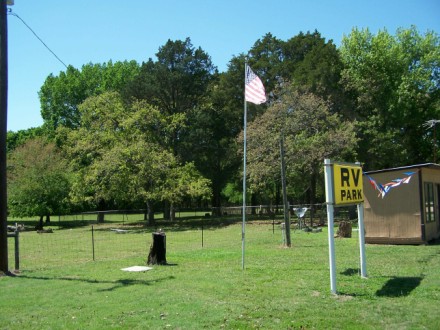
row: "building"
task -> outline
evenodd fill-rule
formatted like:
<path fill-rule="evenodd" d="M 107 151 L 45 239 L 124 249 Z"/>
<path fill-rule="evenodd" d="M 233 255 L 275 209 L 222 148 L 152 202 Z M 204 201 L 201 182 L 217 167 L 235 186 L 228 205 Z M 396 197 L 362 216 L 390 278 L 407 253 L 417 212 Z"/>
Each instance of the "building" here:
<path fill-rule="evenodd" d="M 440 237 L 440 165 L 429 163 L 368 172 L 364 174 L 363 186 L 364 198 L 365 243 L 398 244 L 424 244 Z"/>

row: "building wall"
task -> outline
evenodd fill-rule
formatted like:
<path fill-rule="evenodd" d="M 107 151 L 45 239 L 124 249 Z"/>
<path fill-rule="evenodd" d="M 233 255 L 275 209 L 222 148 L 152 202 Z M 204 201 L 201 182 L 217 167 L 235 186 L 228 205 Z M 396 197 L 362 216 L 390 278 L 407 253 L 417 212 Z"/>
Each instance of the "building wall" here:
<path fill-rule="evenodd" d="M 365 200 L 364 205 L 365 239 L 367 243 L 415 244 L 423 243 L 421 224 L 419 176 L 416 172 L 407 184 L 403 183 L 399 186 L 390 190 L 384 197 L 378 196 L 378 191 L 373 188 L 368 179 L 364 176 L 364 196 Z M 376 173 L 369 175 L 378 183 L 385 184 L 395 179 L 407 177 L 406 172 L 411 171 L 410 169 Z"/>

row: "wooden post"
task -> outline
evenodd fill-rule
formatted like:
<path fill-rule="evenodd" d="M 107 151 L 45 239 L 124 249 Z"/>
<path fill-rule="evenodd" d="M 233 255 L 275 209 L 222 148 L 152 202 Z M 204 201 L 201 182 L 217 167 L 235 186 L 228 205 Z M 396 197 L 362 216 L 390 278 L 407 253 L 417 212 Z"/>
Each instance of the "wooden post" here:
<path fill-rule="evenodd" d="M 19 254 L 19 234 L 18 227 L 15 232 L 15 236 L 14 240 L 15 246 L 15 271 L 18 272 L 19 272 L 20 267 L 19 265 L 20 261 Z"/>
<path fill-rule="evenodd" d="M 287 196 L 286 179 L 285 169 L 285 165 L 284 152 L 285 154 L 284 145 L 284 134 L 283 132 L 280 138 L 280 147 L 281 169 L 281 176 L 283 196 L 283 205 L 284 217 L 286 245 L 287 247 L 291 247 L 291 232 L 290 227 L 289 208 Z"/>
<path fill-rule="evenodd" d="M 166 235 L 164 232 L 160 231 L 152 233 L 153 242 L 150 248 L 150 251 L 148 257 L 147 264 L 150 265 L 165 265 L 167 264 L 166 257 Z"/>
<path fill-rule="evenodd" d="M 6 1 L 1 1 L 0 4 L 0 271 L 6 274 L 9 273 L 8 266 L 8 253 L 7 230 L 7 189 L 6 166 L 6 151 L 7 129 L 7 106 L 8 84 L 7 31 L 7 10 Z"/>

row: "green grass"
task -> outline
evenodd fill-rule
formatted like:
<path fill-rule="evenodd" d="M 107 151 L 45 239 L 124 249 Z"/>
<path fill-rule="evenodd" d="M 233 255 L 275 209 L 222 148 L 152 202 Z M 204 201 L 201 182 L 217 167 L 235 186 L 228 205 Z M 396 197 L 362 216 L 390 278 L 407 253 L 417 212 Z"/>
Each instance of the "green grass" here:
<path fill-rule="evenodd" d="M 22 254 L 20 275 L 0 277 L 0 329 L 244 329 L 440 329 L 438 313 L 440 298 L 440 245 L 418 246 L 398 246 L 370 245 L 366 246 L 368 279 L 359 277 L 359 253 L 357 231 L 352 239 L 336 239 L 337 295 L 330 294 L 327 232 L 317 233 L 292 232 L 292 248 L 283 248 L 280 228 L 272 232 L 272 223 L 249 223 L 246 227 L 245 270 L 241 266 L 241 223 L 229 224 L 211 219 L 216 225 L 208 226 L 209 220 L 204 220 L 204 243 L 202 248 L 200 227 L 191 222 L 186 226 L 160 224 L 167 233 L 167 266 L 154 266 L 152 271 L 137 273 L 122 272 L 120 268 L 145 264 L 153 229 L 126 226 L 134 231 L 120 236 L 108 230 L 114 223 L 94 227 L 100 255 L 93 261 L 90 256 L 90 225 L 74 229 L 58 229 L 52 234 L 21 233 L 20 240 Z"/>

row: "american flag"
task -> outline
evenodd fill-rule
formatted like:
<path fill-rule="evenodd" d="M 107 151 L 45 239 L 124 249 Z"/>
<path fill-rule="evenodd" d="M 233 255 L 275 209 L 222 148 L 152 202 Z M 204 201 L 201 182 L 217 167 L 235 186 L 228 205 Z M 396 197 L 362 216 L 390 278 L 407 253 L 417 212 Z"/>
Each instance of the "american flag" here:
<path fill-rule="evenodd" d="M 245 84 L 245 101 L 247 101 L 256 104 L 260 104 L 266 102 L 266 98 L 264 85 L 260 79 L 251 69 L 248 65 L 246 65 Z"/>

